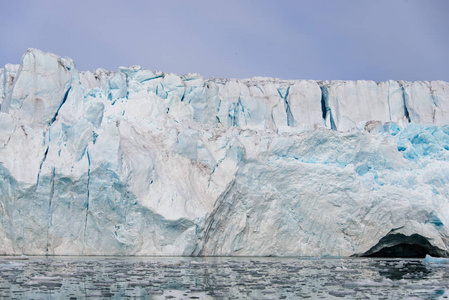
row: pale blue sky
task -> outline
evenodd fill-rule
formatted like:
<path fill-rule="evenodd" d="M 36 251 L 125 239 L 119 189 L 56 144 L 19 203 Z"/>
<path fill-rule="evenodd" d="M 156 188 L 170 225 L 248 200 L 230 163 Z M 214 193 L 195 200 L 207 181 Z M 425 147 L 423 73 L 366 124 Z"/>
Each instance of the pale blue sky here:
<path fill-rule="evenodd" d="M 172 1 L 168 0 L 148 1 L 141 0 L 127 1 L 111 0 L 69 1 L 53 0 L 33 1 L 15 0 L 7 1 L 0 0 L 0 66 L 10 63 L 19 63 L 23 53 L 31 47 L 74 58 L 78 70 L 92 70 L 99 68 L 114 70 L 119 66 L 140 65 L 148 69 L 181 74 L 196 72 L 206 77 L 228 77 L 240 78 L 256 76 L 267 76 L 288 79 L 315 79 L 319 80 L 342 79 L 349 80 L 364 79 L 382 81 L 390 79 L 417 80 L 449 80 L 449 0 L 443 0 L 280 0 Z"/>

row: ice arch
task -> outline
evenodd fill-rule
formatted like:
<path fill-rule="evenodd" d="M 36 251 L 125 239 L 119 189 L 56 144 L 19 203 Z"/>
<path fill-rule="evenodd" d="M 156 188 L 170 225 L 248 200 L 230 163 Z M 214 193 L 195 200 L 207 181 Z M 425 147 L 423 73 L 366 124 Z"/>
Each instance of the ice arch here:
<path fill-rule="evenodd" d="M 428 239 L 418 234 L 413 234 L 409 236 L 401 234 L 389 234 L 384 237 L 372 248 L 360 256 L 365 257 L 378 257 L 401 258 L 424 258 L 428 254 L 434 257 L 441 257 L 446 256 L 445 252 L 437 247 L 433 246 Z"/>

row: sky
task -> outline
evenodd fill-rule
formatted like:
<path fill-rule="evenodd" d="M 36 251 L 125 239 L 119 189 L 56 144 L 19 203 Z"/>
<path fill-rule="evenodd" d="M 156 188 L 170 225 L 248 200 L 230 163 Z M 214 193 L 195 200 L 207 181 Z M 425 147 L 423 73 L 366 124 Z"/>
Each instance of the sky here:
<path fill-rule="evenodd" d="M 74 0 L 70 1 L 52 0 L 0 0 L 0 68 L 8 63 L 18 64 L 26 49 L 35 48 L 72 58 L 80 71 L 93 70 L 97 68 L 115 70 L 120 66 L 140 65 L 144 68 L 178 74 L 199 73 L 206 78 L 243 78 L 262 76 L 291 79 L 338 80 L 442 80 L 449 82 L 449 0 L 222 0 L 218 1 L 210 0 L 132 0 Z"/>

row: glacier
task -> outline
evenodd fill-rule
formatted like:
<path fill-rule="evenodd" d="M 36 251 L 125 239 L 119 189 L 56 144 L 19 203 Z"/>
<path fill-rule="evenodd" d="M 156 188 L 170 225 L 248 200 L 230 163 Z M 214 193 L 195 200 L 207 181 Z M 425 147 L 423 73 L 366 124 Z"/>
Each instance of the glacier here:
<path fill-rule="evenodd" d="M 285 80 L 261 77 L 246 79 L 205 79 L 198 74 L 177 75 L 143 69 L 139 66 L 121 67 L 115 72 L 99 69 L 92 72 L 77 72 L 73 60 L 31 48 L 23 55 L 20 65 L 7 64 L 0 72 L 0 255 L 111 255 L 192 256 L 367 256 L 394 252 L 395 247 L 417 249 L 420 255 L 449 256 L 449 83 L 441 81 L 423 82 L 389 81 L 377 83 L 372 81 L 341 81 Z"/>

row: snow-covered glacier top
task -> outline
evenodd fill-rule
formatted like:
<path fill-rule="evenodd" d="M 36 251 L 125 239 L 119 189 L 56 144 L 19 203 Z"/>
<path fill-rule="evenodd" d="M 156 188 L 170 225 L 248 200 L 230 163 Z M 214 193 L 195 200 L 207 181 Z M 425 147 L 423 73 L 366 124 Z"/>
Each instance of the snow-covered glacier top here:
<path fill-rule="evenodd" d="M 73 88 L 72 94 L 83 92 L 83 98 L 106 98 L 113 104 L 134 99 L 151 98 L 163 103 L 162 113 L 180 120 L 191 120 L 202 124 L 247 129 L 275 131 L 292 131 L 296 127 L 311 126 L 324 126 L 341 131 L 347 131 L 353 129 L 363 129 L 368 121 L 393 122 L 404 125 L 405 123 L 447 125 L 449 109 L 449 84 L 442 81 L 419 82 L 389 81 L 377 83 L 370 81 L 332 81 L 288 80 L 260 77 L 248 79 L 211 79 L 205 80 L 198 74 L 188 74 L 181 76 L 143 69 L 138 66 L 120 68 L 115 72 L 98 69 L 94 72 L 76 72 L 72 59 L 62 58 L 30 48 L 25 54 L 20 65 L 7 65 L 1 72 L 2 87 L 1 94 L 2 113 L 14 110 L 22 98 L 30 95 L 18 95 L 18 88 L 25 89 L 29 92 L 32 87 L 36 92 L 33 96 L 54 91 L 55 101 L 46 101 L 45 105 L 60 105 L 63 98 L 60 94 Z M 13 96 L 13 84 L 18 85 Z M 15 76 L 19 76 L 18 82 L 14 83 Z M 75 87 L 79 87 L 79 91 L 75 91 Z"/>
<path fill-rule="evenodd" d="M 197 74 L 177 75 L 143 69 L 137 66 L 120 68 L 115 72 L 98 69 L 94 72 L 78 72 L 72 60 L 29 48 L 19 65 L 6 65 L 0 72 L 0 179 L 1 203 L 0 254 L 49 254 L 208 255 L 366 255 L 400 244 L 418 244 L 432 254 L 447 255 L 448 251 L 449 197 L 449 84 L 443 81 L 421 82 L 389 81 L 378 83 L 370 81 L 333 81 L 285 80 L 257 77 L 249 79 L 205 79 Z"/>

